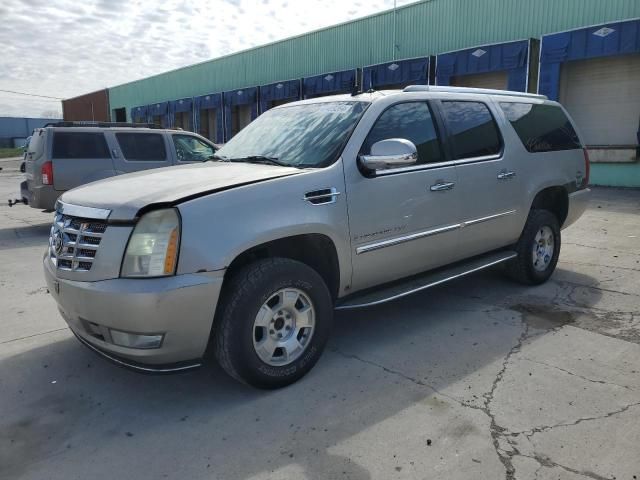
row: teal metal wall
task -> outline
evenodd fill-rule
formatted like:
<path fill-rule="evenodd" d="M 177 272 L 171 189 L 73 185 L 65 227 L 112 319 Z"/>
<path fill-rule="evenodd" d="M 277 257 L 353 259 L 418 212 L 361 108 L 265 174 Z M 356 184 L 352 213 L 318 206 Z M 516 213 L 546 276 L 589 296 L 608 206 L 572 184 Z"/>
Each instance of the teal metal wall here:
<path fill-rule="evenodd" d="M 126 107 L 128 117 L 133 106 L 252 86 L 384 62 L 393 59 L 393 10 L 378 14 L 198 64 L 118 86 L 109 89 L 111 109 Z M 428 0 L 398 8 L 395 19 L 397 28 L 395 55 L 397 59 L 429 55 L 485 44 L 540 36 L 544 34 L 612 21 L 640 17 L 640 0 Z"/>

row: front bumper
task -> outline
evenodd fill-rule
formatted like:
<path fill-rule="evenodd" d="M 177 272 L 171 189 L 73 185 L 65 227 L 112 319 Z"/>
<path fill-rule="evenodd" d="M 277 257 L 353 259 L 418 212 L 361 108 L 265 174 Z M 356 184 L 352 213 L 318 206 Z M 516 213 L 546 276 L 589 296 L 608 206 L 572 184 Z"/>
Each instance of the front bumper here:
<path fill-rule="evenodd" d="M 113 362 L 139 371 L 152 372 L 164 372 L 179 371 L 199 366 L 207 347 L 224 272 L 220 271 L 150 279 L 114 279 L 90 282 L 75 281 L 57 278 L 51 262 L 46 254 L 43 259 L 45 278 L 50 292 L 56 301 L 61 314 L 73 332 L 85 345 Z M 125 347 L 114 344 L 110 333 L 111 329 L 142 335 L 165 335 L 159 348 L 142 349 Z"/>
<path fill-rule="evenodd" d="M 575 223 L 586 210 L 591 194 L 591 189 L 585 188 L 569 194 L 568 199 L 568 214 L 562 226 L 563 229 Z"/>

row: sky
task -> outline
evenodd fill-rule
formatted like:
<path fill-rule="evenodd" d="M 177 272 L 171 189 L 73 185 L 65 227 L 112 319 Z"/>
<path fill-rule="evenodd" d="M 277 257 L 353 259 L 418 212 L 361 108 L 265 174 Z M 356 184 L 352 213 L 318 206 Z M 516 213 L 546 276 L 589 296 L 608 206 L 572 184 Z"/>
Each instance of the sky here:
<path fill-rule="evenodd" d="M 393 7 L 394 0 L 163 0 L 1 0 L 0 5 L 0 90 L 9 90 L 61 98 L 68 98 L 217 57 L 382 11 Z M 61 101 L 18 95 L 0 91 L 0 116 L 61 116 Z M 398 7 L 416 0 L 397 0 Z"/>

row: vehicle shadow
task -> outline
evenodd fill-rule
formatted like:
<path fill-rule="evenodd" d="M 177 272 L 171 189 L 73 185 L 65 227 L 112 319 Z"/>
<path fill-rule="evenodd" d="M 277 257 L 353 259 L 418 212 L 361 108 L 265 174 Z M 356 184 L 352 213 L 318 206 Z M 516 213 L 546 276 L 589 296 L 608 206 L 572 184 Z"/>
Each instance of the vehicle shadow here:
<path fill-rule="evenodd" d="M 5 228 L 0 228 L 0 250 L 7 250 L 32 246 L 42 245 L 43 247 L 47 245 L 49 235 L 51 227 L 51 221 L 47 223 Z"/>
<path fill-rule="evenodd" d="M 203 478 L 242 479 L 278 471 L 300 472 L 294 476 L 316 479 L 340 478 L 371 479 L 363 460 L 344 453 L 340 445 L 416 404 L 428 405 L 436 390 L 447 395 L 439 397 L 445 402 L 481 403 L 505 357 L 524 331 L 522 306 L 534 303 L 553 309 L 553 299 L 564 286 L 553 281 L 534 289 L 512 284 L 496 272 L 485 272 L 379 307 L 336 314 L 332 339 L 323 357 L 312 372 L 299 383 L 278 391 L 257 391 L 233 381 L 216 366 L 174 376 L 147 376 L 121 369 L 95 356 L 64 331 L 39 339 L 0 345 L 0 412 L 0 478 L 38 477 L 59 478 Z M 561 275 L 578 284 L 592 285 L 596 279 L 564 270 Z M 424 433 L 436 442 L 451 434 L 447 428 Z M 432 418 L 450 414 L 446 409 L 428 407 Z M 540 333 L 560 325 L 552 321 L 547 327 L 534 326 Z M 393 440 L 389 438 L 389 455 L 393 454 Z M 589 301 L 598 302 L 596 293 Z"/>

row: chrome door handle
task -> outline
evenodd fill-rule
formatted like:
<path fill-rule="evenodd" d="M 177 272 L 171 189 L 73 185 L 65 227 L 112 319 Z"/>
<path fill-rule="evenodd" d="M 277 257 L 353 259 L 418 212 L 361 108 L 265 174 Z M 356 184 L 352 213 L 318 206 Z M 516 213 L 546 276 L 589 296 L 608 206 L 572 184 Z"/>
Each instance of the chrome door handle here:
<path fill-rule="evenodd" d="M 499 180 L 512 178 L 516 176 L 516 173 L 513 171 L 502 171 L 504 172 L 500 172 L 497 176 L 497 180 L 498 178 Z"/>
<path fill-rule="evenodd" d="M 441 191 L 450 190 L 454 187 L 455 183 L 453 182 L 441 182 L 430 186 L 430 190 L 433 191 Z"/>

